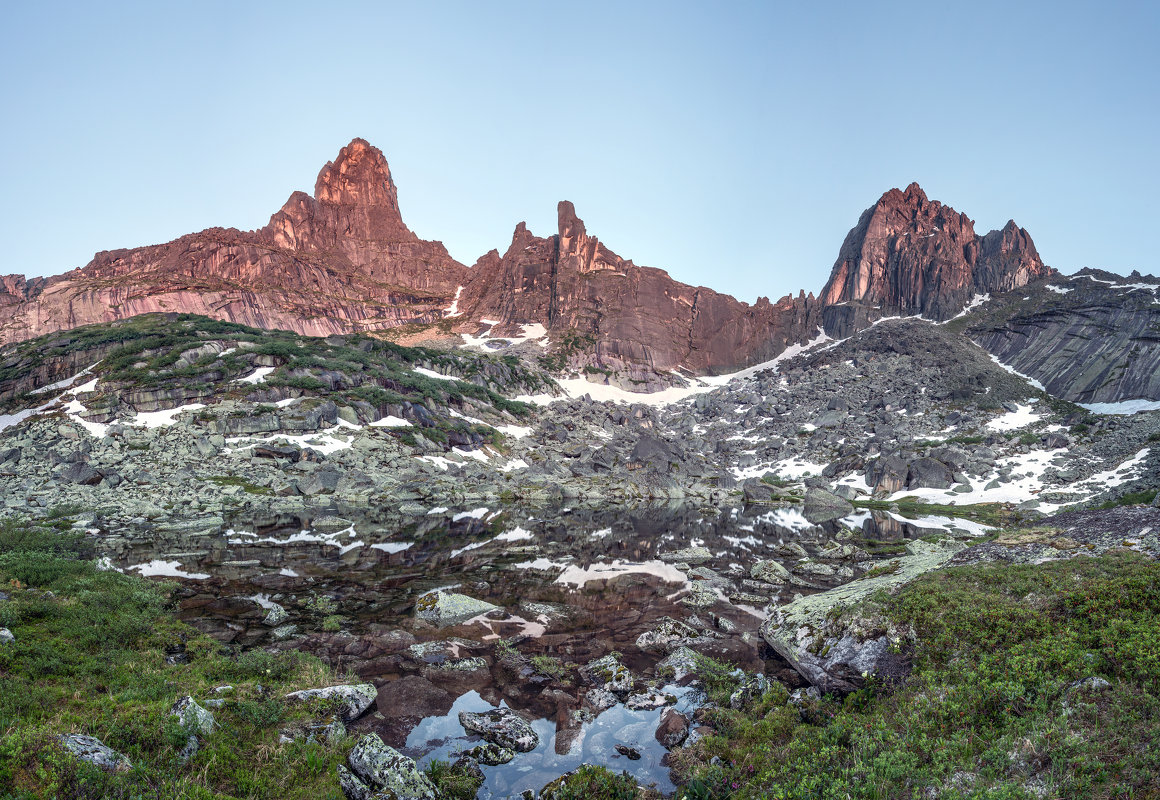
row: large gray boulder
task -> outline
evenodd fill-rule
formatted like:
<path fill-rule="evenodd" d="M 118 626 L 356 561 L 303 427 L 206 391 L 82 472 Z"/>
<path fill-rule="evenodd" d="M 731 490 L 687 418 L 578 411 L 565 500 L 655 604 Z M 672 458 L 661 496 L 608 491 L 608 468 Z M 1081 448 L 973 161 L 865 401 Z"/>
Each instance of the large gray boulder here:
<path fill-rule="evenodd" d="M 853 512 L 854 508 L 850 502 L 829 492 L 819 488 L 811 488 L 805 493 L 803 513 L 809 522 L 816 524 L 844 517 Z"/>
<path fill-rule="evenodd" d="M 15 637 L 8 628 L 0 628 L 0 645 L 10 644 L 15 642 Z"/>
<path fill-rule="evenodd" d="M 846 693 L 862 687 L 870 676 L 888 679 L 899 677 L 910 668 L 900 649 L 909 632 L 898 630 L 870 598 L 878 591 L 896 589 L 922 574 L 941 567 L 966 546 L 950 539 L 932 543 L 916 540 L 907 544 L 907 554 L 891 562 L 889 569 L 824 592 L 800 598 L 782 607 L 762 626 L 761 633 L 766 642 L 811 683 L 823 692 Z"/>
<path fill-rule="evenodd" d="M 945 463 L 932 458 L 919 458 L 910 463 L 907 482 L 907 489 L 929 488 L 940 489 L 948 489 L 953 484 L 953 472 Z"/>
<path fill-rule="evenodd" d="M 350 799 L 377 795 L 372 794 L 360 795 L 360 783 L 371 792 L 401 800 L 437 800 L 437 791 L 433 784 L 417 767 L 414 760 L 403 755 L 384 743 L 377 733 L 363 735 L 347 757 L 353 776 L 339 768 L 340 783 Z"/>
<path fill-rule="evenodd" d="M 496 605 L 461 594 L 441 590 L 437 590 L 423 595 L 415 602 L 415 615 L 421 620 L 440 626 L 454 625 L 475 617 L 499 609 Z"/>
<path fill-rule="evenodd" d="M 770 560 L 763 560 L 757 562 L 751 569 L 750 574 L 753 579 L 760 582 L 777 585 L 787 582 L 790 578 L 790 571 L 778 561 Z"/>
<path fill-rule="evenodd" d="M 487 741 L 505 748 L 521 752 L 529 752 L 539 745 L 540 740 L 538 735 L 527 721 L 508 708 L 498 708 L 483 713 L 459 712 L 459 722 L 467 732 L 477 734 Z"/>
<path fill-rule="evenodd" d="M 59 737 L 60 744 L 70 753 L 78 759 L 89 763 L 109 772 L 126 772 L 133 768 L 128 758 L 103 744 L 100 740 L 94 737 L 80 734 L 67 734 Z"/>
<path fill-rule="evenodd" d="M 377 698 L 378 691 L 373 684 L 351 684 L 303 690 L 287 694 L 283 699 L 292 703 L 299 703 L 313 701 L 325 701 L 335 706 L 337 716 L 344 722 L 352 721 L 362 715 Z"/>

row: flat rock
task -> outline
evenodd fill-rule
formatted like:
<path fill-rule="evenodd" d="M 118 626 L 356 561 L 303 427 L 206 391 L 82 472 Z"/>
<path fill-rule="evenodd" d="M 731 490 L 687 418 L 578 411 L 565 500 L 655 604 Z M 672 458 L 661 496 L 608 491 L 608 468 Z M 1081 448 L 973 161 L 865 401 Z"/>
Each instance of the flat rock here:
<path fill-rule="evenodd" d="M 336 713 L 342 721 L 349 722 L 361 716 L 377 698 L 378 690 L 371 684 L 351 684 L 303 690 L 285 695 L 283 699 L 292 702 L 327 701 L 333 702 L 336 707 Z"/>
<path fill-rule="evenodd" d="M 893 571 L 872 577 L 863 578 L 821 593 L 799 598 L 777 610 L 774 616 L 762 626 L 761 633 L 766 642 L 808 680 L 824 692 L 846 693 L 864 685 L 867 676 L 898 677 L 909 669 L 905 659 L 895 651 L 901 635 L 873 609 L 869 597 L 880 590 L 891 590 L 943 565 L 964 548 L 963 544 L 950 540 L 931 543 L 917 540 L 907 543 L 907 554 L 895 560 Z"/>
<path fill-rule="evenodd" d="M 478 734 L 487 741 L 518 752 L 529 752 L 537 747 L 540 740 L 538 735 L 527 721 L 508 708 L 499 708 L 482 713 L 466 712 L 459 712 L 459 722 L 467 732 Z"/>
<path fill-rule="evenodd" d="M 415 615 L 421 620 L 440 626 L 454 625 L 475 617 L 499 609 L 496 605 L 461 594 L 441 590 L 437 590 L 421 596 L 415 603 Z"/>
<path fill-rule="evenodd" d="M 80 760 L 85 761 L 107 771 L 114 772 L 126 772 L 132 768 L 131 763 L 128 758 L 103 744 L 100 740 L 94 737 L 80 734 L 68 734 L 60 736 L 59 740 L 63 747 Z"/>

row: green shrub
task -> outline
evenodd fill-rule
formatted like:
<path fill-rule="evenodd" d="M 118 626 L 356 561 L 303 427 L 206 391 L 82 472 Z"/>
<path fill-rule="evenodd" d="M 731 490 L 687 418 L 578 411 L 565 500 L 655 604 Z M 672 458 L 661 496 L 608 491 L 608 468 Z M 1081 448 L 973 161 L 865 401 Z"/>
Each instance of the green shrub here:
<path fill-rule="evenodd" d="M 540 796 L 542 800 L 636 800 L 638 789 L 635 780 L 625 772 L 618 775 L 605 767 L 586 764 L 580 767 L 576 771 L 553 782 L 546 786 Z"/>

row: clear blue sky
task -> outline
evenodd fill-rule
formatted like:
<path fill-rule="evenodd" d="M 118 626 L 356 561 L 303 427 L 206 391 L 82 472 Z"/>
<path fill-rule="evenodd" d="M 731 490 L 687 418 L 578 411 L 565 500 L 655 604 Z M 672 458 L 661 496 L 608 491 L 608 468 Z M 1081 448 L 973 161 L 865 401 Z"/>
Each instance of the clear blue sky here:
<path fill-rule="evenodd" d="M 53 274 L 86 264 L 96 250 L 158 243 L 208 226 L 260 227 L 294 189 L 312 190 L 318 169 L 355 135 L 383 149 L 396 177 L 404 219 L 421 237 L 441 239 L 456 258 L 469 264 L 490 248 L 506 249 L 517 221 L 543 236 L 554 232 L 556 201 L 572 199 L 589 230 L 626 258 L 747 299 L 821 288 L 847 231 L 884 190 L 917 180 L 930 195 L 968 214 L 982 233 L 1013 218 L 1030 231 L 1046 261 L 1067 272 L 1086 266 L 1159 273 L 1154 242 L 1160 211 L 1160 12 L 1156 3 L 508 3 L 5 3 L 0 14 L 0 239 L 0 273 Z"/>

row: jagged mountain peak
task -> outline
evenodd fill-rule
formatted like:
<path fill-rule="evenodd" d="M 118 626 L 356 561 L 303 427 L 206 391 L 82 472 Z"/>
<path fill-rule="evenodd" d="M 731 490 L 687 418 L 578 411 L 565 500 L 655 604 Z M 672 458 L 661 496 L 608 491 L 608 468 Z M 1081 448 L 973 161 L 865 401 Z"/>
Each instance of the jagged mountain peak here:
<path fill-rule="evenodd" d="M 397 190 L 386 158 L 380 150 L 362 138 L 356 138 L 341 149 L 336 159 L 327 163 L 319 173 L 316 181 L 314 195 L 319 202 L 343 205 L 386 206 L 398 212 Z"/>
<path fill-rule="evenodd" d="M 858 223 L 847 235 L 821 298 L 825 307 L 825 329 L 834 336 L 847 335 L 884 315 L 916 316 L 945 321 L 960 312 L 976 294 L 1009 290 L 1054 273 L 1040 258 L 1028 233 L 1011 221 L 1000 230 L 977 236 L 972 220 L 949 206 L 929 199 L 917 183 L 911 183 L 905 191 L 891 189 L 861 215 Z"/>

